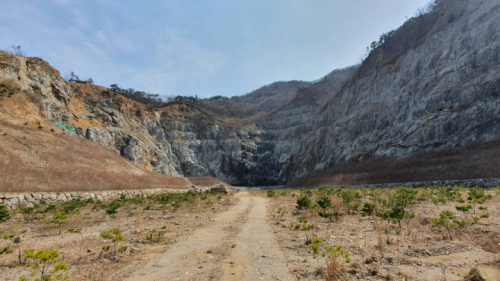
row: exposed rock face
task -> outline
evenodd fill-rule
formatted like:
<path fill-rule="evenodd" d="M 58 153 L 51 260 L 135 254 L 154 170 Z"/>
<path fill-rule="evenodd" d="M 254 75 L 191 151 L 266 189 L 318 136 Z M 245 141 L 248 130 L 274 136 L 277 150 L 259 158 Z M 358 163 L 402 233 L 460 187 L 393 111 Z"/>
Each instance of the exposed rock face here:
<path fill-rule="evenodd" d="M 378 156 L 391 156 L 407 154 L 415 151 L 461 145 L 467 142 L 492 139 L 500 134 L 500 5 L 497 1 L 463 1 L 450 12 L 443 11 L 431 31 L 408 46 L 407 50 L 392 63 L 385 63 L 392 53 L 379 48 L 373 52 L 357 73 L 318 115 L 314 131 L 304 139 L 300 153 L 301 157 L 292 167 L 292 171 L 296 171 L 295 177 L 303 175 L 302 171 L 318 170 L 350 160 L 356 161 Z M 460 12 L 461 16 L 452 21 L 451 12 Z"/>
<path fill-rule="evenodd" d="M 25 110 L 38 111 L 30 117 L 41 123 L 49 121 L 68 133 L 87 138 L 113 150 L 136 164 L 154 171 L 175 176 L 211 176 L 234 185 L 274 185 L 287 183 L 310 172 L 348 161 L 358 161 L 373 157 L 403 155 L 417 151 L 455 146 L 474 141 L 487 140 L 500 135 L 500 4 L 493 0 L 468 0 L 440 12 L 439 16 L 421 24 L 425 26 L 417 37 L 408 39 L 403 47 L 391 48 L 384 46 L 375 49 L 359 68 L 353 67 L 331 73 L 322 80 L 292 93 L 294 97 L 289 103 L 255 123 L 242 126 L 228 126 L 198 106 L 176 103 L 156 111 L 147 111 L 138 104 L 101 87 L 88 83 L 69 83 L 60 77 L 59 72 L 40 59 L 16 57 L 0 52 L 0 78 L 15 80 L 36 108 L 32 106 Z M 25 117 L 16 119 L 18 112 L 12 106 L 0 104 L 0 120 L 25 121 Z"/>

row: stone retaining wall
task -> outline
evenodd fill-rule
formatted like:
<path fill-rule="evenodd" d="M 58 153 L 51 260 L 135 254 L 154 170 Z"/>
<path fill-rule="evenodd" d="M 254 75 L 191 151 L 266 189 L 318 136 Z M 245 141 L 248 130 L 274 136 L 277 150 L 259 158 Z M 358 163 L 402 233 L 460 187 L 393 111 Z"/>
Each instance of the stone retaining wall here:
<path fill-rule="evenodd" d="M 358 188 L 375 187 L 379 188 L 390 187 L 397 187 L 401 186 L 410 187 L 427 187 L 438 186 L 442 187 L 455 186 L 476 187 L 476 186 L 488 188 L 500 186 L 500 178 L 492 178 L 490 179 L 477 179 L 457 180 L 435 181 L 414 182 L 400 183 L 371 184 L 357 185 L 347 186 L 349 185 L 337 186 L 340 187 L 353 187 Z"/>
<path fill-rule="evenodd" d="M 0 193 L 0 205 L 5 205 L 10 209 L 18 207 L 20 205 L 31 207 L 35 204 L 39 204 L 42 199 L 45 203 L 50 204 L 57 202 L 64 202 L 75 199 L 92 199 L 104 201 L 118 199 L 123 193 L 128 198 L 140 196 L 144 197 L 160 193 L 184 193 L 190 191 L 187 189 L 170 189 L 158 188 L 156 189 L 126 190 L 114 191 L 79 192 L 51 192 L 29 193 Z"/>
<path fill-rule="evenodd" d="M 438 186 L 442 187 L 453 186 L 458 186 L 473 187 L 477 186 L 487 188 L 491 188 L 495 187 L 500 186 L 500 178 L 492 178 L 488 179 L 478 179 L 456 180 L 434 181 L 413 182 L 399 183 L 366 184 L 358 185 L 350 185 L 328 186 L 324 187 L 349 188 L 369 188 L 373 187 L 377 188 L 396 187 L 402 186 L 409 187 L 427 187 Z M 244 188 L 250 190 L 260 190 L 283 189 L 313 189 L 321 186 L 304 187 L 300 187 L 288 188 L 284 186 L 257 186 L 255 187 L 250 187 Z"/>

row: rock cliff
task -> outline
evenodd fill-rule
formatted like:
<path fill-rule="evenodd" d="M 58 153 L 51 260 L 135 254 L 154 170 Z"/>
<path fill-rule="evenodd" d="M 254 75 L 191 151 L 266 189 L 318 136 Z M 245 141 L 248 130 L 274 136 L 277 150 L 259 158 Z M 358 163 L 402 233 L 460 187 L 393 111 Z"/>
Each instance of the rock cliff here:
<path fill-rule="evenodd" d="M 500 135 L 500 4 L 493 0 L 471 0 L 458 2 L 441 0 L 432 12 L 411 19 L 393 33 L 387 41 L 374 49 L 361 65 L 335 71 L 314 83 L 297 82 L 282 88 L 290 91 L 288 103 L 247 124 L 232 125 L 213 112 L 203 106 L 177 102 L 154 111 L 148 111 L 140 104 L 125 98 L 105 88 L 88 83 L 68 83 L 48 63 L 36 58 L 26 58 L 0 53 L 0 80 L 13 80 L 18 84 L 26 101 L 22 109 L 4 96 L 0 102 L 0 119 L 19 124 L 26 122 L 50 122 L 69 134 L 87 138 L 111 149 L 140 166 L 156 172 L 174 176 L 210 176 L 234 185 L 270 185 L 285 184 L 309 173 L 347 162 L 360 161 L 376 157 L 407 155 L 413 152 L 459 146 L 469 142 L 489 140 Z M 210 108 L 222 108 L 212 104 Z"/>

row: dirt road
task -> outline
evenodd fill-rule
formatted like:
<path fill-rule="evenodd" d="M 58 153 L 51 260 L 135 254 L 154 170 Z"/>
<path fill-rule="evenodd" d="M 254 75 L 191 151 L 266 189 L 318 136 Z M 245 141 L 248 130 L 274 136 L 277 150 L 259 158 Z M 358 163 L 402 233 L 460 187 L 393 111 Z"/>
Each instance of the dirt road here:
<path fill-rule="evenodd" d="M 268 202 L 267 198 L 252 196 L 247 193 L 238 193 L 239 203 L 227 211 L 216 216 L 211 223 L 196 231 L 186 239 L 175 244 L 163 253 L 149 256 L 150 260 L 146 266 L 140 266 L 127 280 L 295 280 L 293 276 L 288 273 L 285 256 L 279 245 L 268 221 L 266 207 Z"/>

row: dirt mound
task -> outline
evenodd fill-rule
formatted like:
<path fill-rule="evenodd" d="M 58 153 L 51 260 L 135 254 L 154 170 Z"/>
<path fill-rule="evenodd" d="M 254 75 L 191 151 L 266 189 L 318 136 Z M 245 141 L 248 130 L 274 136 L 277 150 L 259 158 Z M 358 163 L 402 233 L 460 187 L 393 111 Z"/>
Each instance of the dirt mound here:
<path fill-rule="evenodd" d="M 2 173 L 0 180 L 1 191 L 6 192 L 64 191 L 86 191 L 158 188 L 187 189 L 188 184 L 185 178 L 172 177 L 152 172 L 137 166 L 113 151 L 87 139 L 70 136 L 53 125 L 34 127 L 39 125 L 28 124 L 25 126 L 15 125 L 0 121 L 0 129 L 2 133 L 0 137 L 0 169 Z"/>

